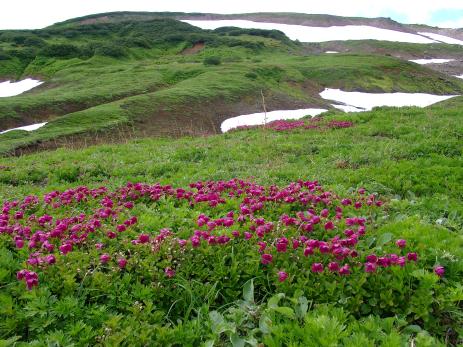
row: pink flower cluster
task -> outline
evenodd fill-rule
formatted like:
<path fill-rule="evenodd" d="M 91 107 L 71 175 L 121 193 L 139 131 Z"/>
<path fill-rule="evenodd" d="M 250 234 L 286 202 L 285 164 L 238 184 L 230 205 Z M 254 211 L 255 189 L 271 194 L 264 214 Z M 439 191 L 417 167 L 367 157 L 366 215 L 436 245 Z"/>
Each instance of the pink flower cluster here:
<path fill-rule="evenodd" d="M 341 121 L 333 120 L 326 122 L 319 118 L 315 118 L 308 120 L 277 120 L 269 123 L 264 127 L 277 131 L 290 131 L 296 129 L 331 129 L 346 128 L 353 127 L 353 123 L 349 121 Z M 251 129 L 259 126 L 241 126 L 235 130 L 240 130 Z"/>
<path fill-rule="evenodd" d="M 380 209 L 384 204 L 375 194 L 369 194 L 362 188 L 350 197 L 341 197 L 331 191 L 325 191 L 317 181 L 296 181 L 285 187 L 259 185 L 255 183 L 237 179 L 226 181 L 191 182 L 188 189 L 175 188 L 170 185 L 131 183 L 112 191 L 104 187 L 94 189 L 79 187 L 61 192 L 55 191 L 47 194 L 41 199 L 36 196 L 28 196 L 22 200 L 8 201 L 3 204 L 0 216 L 0 235 L 7 235 L 18 250 L 26 248 L 28 258 L 24 260 L 27 267 L 40 270 L 61 262 L 71 252 L 97 250 L 100 265 L 119 271 L 126 269 L 131 264 L 131 254 L 127 247 L 141 247 L 152 252 L 161 254 L 163 246 L 193 253 L 205 247 L 226 247 L 230 244 L 254 248 L 256 255 L 265 270 L 274 269 L 279 282 L 285 282 L 290 275 L 279 266 L 291 256 L 301 259 L 309 259 L 308 268 L 314 273 L 328 272 L 348 277 L 357 267 L 370 274 L 392 266 L 403 267 L 418 260 L 416 253 L 407 250 L 407 242 L 402 239 L 396 240 L 397 253 L 381 255 L 369 254 L 364 246 L 359 247 L 371 221 L 367 217 L 373 209 Z M 144 229 L 142 222 L 132 213 L 137 204 L 162 204 L 169 200 L 186 205 L 195 216 L 191 218 L 191 230 L 186 238 L 177 238 L 177 232 L 165 228 L 156 233 Z M 38 285 L 38 274 L 28 269 L 18 271 L 18 279 L 25 280 L 28 290 Z M 175 276 L 182 264 L 178 262 L 164 268 L 164 276 L 169 279 Z M 110 243 L 120 250 L 115 254 L 105 251 Z M 435 268 L 436 275 L 443 276 L 445 269 Z M 196 215 L 196 207 L 203 212 Z M 40 215 L 37 211 L 47 211 Z"/>

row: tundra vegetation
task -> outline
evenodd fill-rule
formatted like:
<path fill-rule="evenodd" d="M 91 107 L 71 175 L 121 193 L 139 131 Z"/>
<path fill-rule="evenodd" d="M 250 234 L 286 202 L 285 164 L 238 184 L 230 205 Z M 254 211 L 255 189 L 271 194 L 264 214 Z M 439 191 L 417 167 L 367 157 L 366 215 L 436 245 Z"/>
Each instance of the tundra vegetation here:
<path fill-rule="evenodd" d="M 376 108 L 368 112 L 345 114 L 335 109 L 313 119 L 273 122 L 266 126 L 238 129 L 221 135 L 120 139 L 119 143 L 82 147 L 82 143 L 68 143 L 72 147 L 0 159 L 0 346 L 76 345 L 245 346 L 337 346 L 456 346 L 463 343 L 463 232 L 462 96 L 425 108 Z M 235 34 L 236 28 L 208 33 L 174 21 L 169 30 L 186 28 L 180 39 L 150 28 L 163 18 L 148 22 L 118 22 L 77 26 L 71 22 L 40 30 L 2 33 L 1 43 L 10 76 L 40 75 L 54 85 L 0 102 L 0 110 L 10 110 L 12 118 L 30 117 L 38 110 L 54 110 L 55 119 L 34 133 L 14 132 L 0 135 L 0 149 L 5 154 L 31 143 L 78 133 L 106 129 L 124 122 L 136 123 L 158 104 L 175 111 L 179 104 L 184 112 L 207 100 L 238 100 L 240 96 L 263 86 L 265 91 L 315 103 L 324 102 L 302 92 L 312 80 L 316 89 L 327 86 L 347 89 L 460 93 L 462 82 L 396 58 L 362 54 L 303 56 L 304 47 L 274 32 Z M 130 33 L 127 45 L 114 50 L 108 36 L 120 41 L 125 30 Z M 205 48 L 195 54 L 181 55 L 185 48 L 203 41 Z M 204 64 L 207 57 L 220 57 L 220 65 Z M 32 61 L 25 59 L 29 49 L 35 49 Z M 10 51 L 23 51 L 22 59 Z M 70 104 L 78 111 L 67 113 Z"/>

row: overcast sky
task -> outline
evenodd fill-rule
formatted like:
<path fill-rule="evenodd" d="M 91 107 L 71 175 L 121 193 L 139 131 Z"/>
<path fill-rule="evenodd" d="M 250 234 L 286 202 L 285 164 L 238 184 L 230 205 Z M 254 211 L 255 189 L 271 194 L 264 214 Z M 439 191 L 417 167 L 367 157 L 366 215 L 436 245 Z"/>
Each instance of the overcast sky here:
<path fill-rule="evenodd" d="M 463 27 L 463 0 L 300 0 L 230 0 L 226 1 L 214 0 L 163 0 L 159 1 L 139 0 L 0 0 L 0 29 L 40 28 L 68 19 L 89 14 L 114 11 L 170 11 L 224 13 L 266 12 L 287 12 L 322 13 L 345 16 L 381 17 L 390 17 L 402 23 L 419 23 L 445 27 Z"/>

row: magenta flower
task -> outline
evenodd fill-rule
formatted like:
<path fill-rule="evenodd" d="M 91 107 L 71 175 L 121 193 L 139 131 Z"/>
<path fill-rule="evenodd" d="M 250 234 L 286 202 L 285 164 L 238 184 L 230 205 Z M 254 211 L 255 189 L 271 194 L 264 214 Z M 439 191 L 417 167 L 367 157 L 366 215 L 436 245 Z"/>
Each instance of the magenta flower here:
<path fill-rule="evenodd" d="M 252 234 L 248 232 L 244 232 L 245 239 L 248 240 L 252 238 Z"/>
<path fill-rule="evenodd" d="M 304 256 L 306 256 L 306 257 L 313 254 L 314 252 L 313 248 L 309 246 L 305 248 L 304 251 Z"/>
<path fill-rule="evenodd" d="M 352 203 L 351 199 L 343 199 L 341 202 L 341 204 L 345 206 L 349 205 L 353 204 Z"/>
<path fill-rule="evenodd" d="M 259 246 L 259 252 L 261 253 L 265 250 L 267 246 L 266 242 L 260 241 L 257 243 Z"/>
<path fill-rule="evenodd" d="M 127 264 L 127 260 L 125 258 L 121 258 L 117 260 L 118 264 L 118 265 L 120 269 L 124 269 L 125 268 Z"/>
<path fill-rule="evenodd" d="M 111 231 L 110 230 L 107 234 L 108 238 L 113 239 L 117 237 L 117 234 L 115 232 Z"/>
<path fill-rule="evenodd" d="M 166 276 L 169 278 L 171 278 L 175 276 L 175 270 L 171 269 L 173 268 L 167 267 L 164 271 Z"/>
<path fill-rule="evenodd" d="M 323 265 L 320 263 L 313 263 L 311 267 L 311 271 L 315 273 L 322 273 L 323 271 Z"/>
<path fill-rule="evenodd" d="M 286 272 L 282 271 L 281 271 L 279 272 L 278 273 L 278 278 L 279 282 L 283 282 L 287 279 L 288 275 Z"/>
<path fill-rule="evenodd" d="M 70 252 L 72 251 L 72 248 L 73 250 L 72 244 L 66 243 L 67 244 L 62 244 L 59 248 L 60 252 L 64 255 L 65 255 Z"/>
<path fill-rule="evenodd" d="M 339 264 L 336 262 L 331 262 L 328 264 L 328 268 L 330 272 L 337 272 L 339 269 Z"/>
<path fill-rule="evenodd" d="M 46 256 L 44 260 L 49 264 L 51 265 L 52 264 L 56 263 L 56 259 L 54 255 L 52 254 L 50 254 Z"/>
<path fill-rule="evenodd" d="M 281 237 L 283 238 L 279 238 L 276 245 L 277 252 L 283 253 L 287 251 L 288 241 L 289 240 L 285 237 Z"/>
<path fill-rule="evenodd" d="M 232 235 L 234 238 L 238 238 L 240 236 L 240 232 L 236 230 L 234 230 L 233 232 L 232 230 Z"/>
<path fill-rule="evenodd" d="M 270 264 L 272 262 L 273 258 L 274 257 L 270 254 L 268 254 L 264 253 L 263 255 L 262 253 L 261 259 L 261 263 L 265 265 Z"/>
<path fill-rule="evenodd" d="M 406 264 L 406 258 L 404 256 L 400 256 L 402 257 L 399 257 L 396 263 L 398 265 L 401 267 L 404 267 Z"/>
<path fill-rule="evenodd" d="M 411 252 L 407 254 L 407 257 L 408 261 L 415 261 L 415 263 L 418 259 L 418 257 L 417 253 L 413 252 Z"/>
<path fill-rule="evenodd" d="M 375 263 L 371 262 L 367 262 L 366 264 L 365 262 L 365 272 L 370 273 L 371 273 L 375 272 L 377 267 Z"/>
<path fill-rule="evenodd" d="M 440 277 L 443 277 L 445 273 L 445 268 L 442 266 L 436 266 L 434 269 L 435 274 Z"/>
<path fill-rule="evenodd" d="M 350 266 L 347 264 L 346 264 L 340 268 L 339 273 L 341 275 L 349 275 L 350 273 Z"/>
<path fill-rule="evenodd" d="M 402 239 L 400 239 L 396 241 L 396 246 L 400 248 L 405 248 L 406 246 L 406 240 Z"/>
<path fill-rule="evenodd" d="M 24 240 L 20 238 L 15 241 L 16 248 L 20 249 L 24 247 Z"/>
<path fill-rule="evenodd" d="M 335 227 L 333 222 L 332 221 L 328 221 L 324 226 L 325 230 L 333 230 Z"/>
<path fill-rule="evenodd" d="M 111 258 L 109 254 L 104 254 L 100 256 L 100 262 L 103 264 L 105 264 L 109 262 Z"/>
<path fill-rule="evenodd" d="M 144 244 L 149 242 L 150 238 L 148 234 L 140 234 L 138 238 L 139 243 Z"/>
<path fill-rule="evenodd" d="M 128 228 L 123 224 L 119 224 L 121 225 L 117 225 L 116 229 L 118 232 L 122 232 L 126 230 Z"/>
<path fill-rule="evenodd" d="M 201 240 L 198 236 L 194 236 L 190 238 L 193 249 L 194 248 L 195 248 L 199 247 L 201 242 Z"/>

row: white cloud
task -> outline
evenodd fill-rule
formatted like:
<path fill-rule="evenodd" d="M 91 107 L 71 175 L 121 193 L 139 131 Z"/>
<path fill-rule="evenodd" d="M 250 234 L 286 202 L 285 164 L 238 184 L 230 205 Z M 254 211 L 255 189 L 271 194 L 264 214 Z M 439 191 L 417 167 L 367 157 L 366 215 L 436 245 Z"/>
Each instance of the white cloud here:
<path fill-rule="evenodd" d="M 195 12 L 230 13 L 259 12 L 286 12 L 325 13 L 343 16 L 355 16 L 376 17 L 386 13 L 394 12 L 404 17 L 408 23 L 430 23 L 432 13 L 439 9 L 463 9 L 463 0 L 442 0 L 438 1 L 432 0 L 411 1 L 403 0 L 354 0 L 350 1 L 342 0 L 305 1 L 297 0 L 287 0 L 283 1 L 267 0 L 248 1 L 240 0 L 231 1 L 199 0 L 194 1 L 188 0 L 155 1 L 145 0 L 79 0 L 75 1 L 55 0 L 16 0 L 10 1 L 4 0 L 1 6 L 0 19 L 0 28 L 38 28 L 46 26 L 58 21 L 89 14 L 114 11 L 172 11 Z"/>

